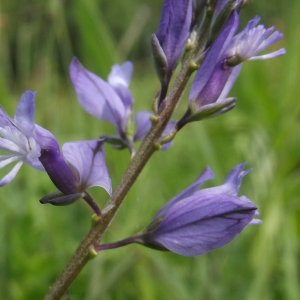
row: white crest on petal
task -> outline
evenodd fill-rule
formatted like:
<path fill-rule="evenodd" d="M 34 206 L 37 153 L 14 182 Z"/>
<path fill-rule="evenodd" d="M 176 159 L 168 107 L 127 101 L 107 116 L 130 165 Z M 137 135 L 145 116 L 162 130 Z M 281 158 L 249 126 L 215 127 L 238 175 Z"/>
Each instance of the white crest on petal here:
<path fill-rule="evenodd" d="M 122 86 L 129 87 L 129 86 L 131 79 L 133 70 L 133 66 L 132 62 L 128 61 L 127 61 L 120 65 L 116 64 L 112 66 L 112 69 L 108 77 L 108 82 L 111 86 L 115 87 Z"/>
<path fill-rule="evenodd" d="M 0 155 L 0 169 L 15 161 L 19 161 L 7 175 L 3 177 L 0 183 L 0 187 L 10 182 L 15 177 L 21 166 L 24 162 L 39 170 L 44 171 L 44 169 L 38 158 L 39 158 L 41 150 L 40 142 L 44 142 L 45 137 L 37 136 L 37 128 L 34 122 L 35 103 L 34 102 L 35 92 L 26 91 L 22 96 L 17 108 L 16 114 L 14 119 L 9 117 L 1 107 L 0 110 L 0 136 L 0 150 L 6 151 L 10 153 L 6 155 Z M 56 140 L 52 134 L 51 139 L 56 142 Z"/>

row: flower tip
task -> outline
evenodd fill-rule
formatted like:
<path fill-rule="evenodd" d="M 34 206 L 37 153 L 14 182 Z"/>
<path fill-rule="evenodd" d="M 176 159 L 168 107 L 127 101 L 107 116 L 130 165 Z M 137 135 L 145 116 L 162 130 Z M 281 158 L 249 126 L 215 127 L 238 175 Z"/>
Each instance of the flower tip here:
<path fill-rule="evenodd" d="M 286 54 L 286 49 L 284 48 L 282 48 L 278 50 L 278 56 L 280 56 Z"/>
<path fill-rule="evenodd" d="M 259 225 L 263 223 L 262 220 L 258 219 L 254 219 L 250 221 L 249 224 L 252 225 Z"/>
<path fill-rule="evenodd" d="M 211 168 L 210 167 L 206 167 L 201 175 L 202 176 L 200 177 L 205 176 L 206 181 L 207 180 L 210 180 L 214 178 L 214 174 Z"/>
<path fill-rule="evenodd" d="M 23 95 L 27 95 L 31 97 L 35 97 L 37 93 L 36 91 L 34 91 L 28 90 L 24 92 Z"/>
<path fill-rule="evenodd" d="M 240 176 L 243 177 L 245 176 L 253 170 L 253 168 L 250 168 L 246 170 L 241 172 Z"/>
<path fill-rule="evenodd" d="M 78 58 L 75 56 L 74 56 L 71 62 L 71 65 L 75 63 L 80 63 Z"/>
<path fill-rule="evenodd" d="M 253 19 L 253 21 L 259 22 L 261 18 L 260 16 L 256 15 Z"/>
<path fill-rule="evenodd" d="M 247 163 L 245 162 L 238 165 L 231 170 L 226 177 L 224 183 L 229 182 L 233 180 L 234 178 L 239 177 L 237 178 L 243 177 L 248 173 L 252 170 L 251 169 L 244 171 L 242 171 Z"/>
<path fill-rule="evenodd" d="M 69 70 L 71 79 L 72 79 L 73 72 L 77 72 L 78 69 L 83 68 L 78 58 L 74 56 L 70 64 Z"/>
<path fill-rule="evenodd" d="M 27 107 L 34 106 L 34 100 L 37 93 L 36 91 L 35 91 L 28 90 L 23 93 L 19 102 L 18 107 L 23 106 L 23 105 Z"/>

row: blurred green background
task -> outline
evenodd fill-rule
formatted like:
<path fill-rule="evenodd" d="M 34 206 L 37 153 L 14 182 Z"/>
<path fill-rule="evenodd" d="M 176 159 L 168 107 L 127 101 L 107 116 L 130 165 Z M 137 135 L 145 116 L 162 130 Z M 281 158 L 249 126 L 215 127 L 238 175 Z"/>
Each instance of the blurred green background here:
<path fill-rule="evenodd" d="M 160 252 L 134 245 L 101 253 L 87 265 L 70 289 L 71 300 L 165 299 L 198 299 L 297 300 L 300 296 L 300 183 L 300 134 L 299 130 L 300 96 L 300 44 L 299 1 L 256 1 L 241 12 L 242 25 L 257 14 L 268 27 L 274 25 L 285 34 L 283 39 L 272 48 L 286 47 L 288 54 L 275 60 L 246 62 L 231 95 L 238 96 L 237 108 L 220 117 L 188 125 L 178 135 L 172 148 L 154 155 L 136 183 L 103 240 L 109 243 L 135 233 L 144 227 L 163 204 L 194 181 L 205 166 L 209 165 L 217 175 L 210 185 L 221 184 L 227 172 L 234 166 L 244 161 L 255 169 L 245 178 L 241 193 L 246 195 L 259 207 L 263 224 L 259 226 L 248 226 L 235 241 L 224 247 L 202 256 L 193 258 L 181 257 L 171 253 Z M 28 0 L 18 1 L 0 0 L 0 102 L 12 117 L 21 94 L 27 89 L 38 91 L 36 102 L 36 122 L 54 133 L 61 144 L 73 140 L 91 139 L 105 133 L 113 133 L 112 126 L 91 117 L 80 108 L 68 77 L 68 66 L 75 54 L 87 68 L 107 79 L 112 63 L 121 63 L 127 59 L 133 60 L 135 68 L 131 87 L 135 100 L 136 110 L 150 110 L 150 102 L 160 87 L 150 60 L 149 37 L 156 30 L 163 1 L 81 0 Z M 67 262 L 89 228 L 91 211 L 83 201 L 63 208 L 39 204 L 38 199 L 55 189 L 47 176 L 25 165 L 11 184 L 0 189 L 0 300 L 41 299 Z M 107 163 L 115 187 L 130 160 L 127 151 L 117 151 L 106 145 Z M 104 191 L 95 189 L 92 194 L 100 205 L 104 205 L 108 198 Z M 174 116 L 180 117 L 187 107 L 187 92 Z M 1 177 L 6 173 L 6 169 L 1 171 Z"/>

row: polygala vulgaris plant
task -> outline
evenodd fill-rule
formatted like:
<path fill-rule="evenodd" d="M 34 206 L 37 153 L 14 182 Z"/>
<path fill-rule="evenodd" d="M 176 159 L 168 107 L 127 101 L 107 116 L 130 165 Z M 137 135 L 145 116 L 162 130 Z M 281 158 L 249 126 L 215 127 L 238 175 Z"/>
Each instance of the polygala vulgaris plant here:
<path fill-rule="evenodd" d="M 46 173 L 58 190 L 48 195 L 41 195 L 40 204 L 68 205 L 82 199 L 93 209 L 92 227 L 57 280 L 51 287 L 45 299 L 60 299 L 88 261 L 100 251 L 121 247 L 129 244 L 136 243 L 158 250 L 169 251 L 185 256 L 195 256 L 204 254 L 214 249 L 225 245 L 235 238 L 248 224 L 257 224 L 261 221 L 255 218 L 258 214 L 256 206 L 245 196 L 238 196 L 243 177 L 251 170 L 243 171 L 245 163 L 239 164 L 230 171 L 222 185 L 204 189 L 199 189 L 204 182 L 213 178 L 213 173 L 210 168 L 206 168 L 197 180 L 191 185 L 165 204 L 156 214 L 144 230 L 122 240 L 107 244 L 101 244 L 102 237 L 132 186 L 152 154 L 161 149 L 166 150 L 173 145 L 173 141 L 178 132 L 189 123 L 218 116 L 234 108 L 237 99 L 228 95 L 241 70 L 242 64 L 247 61 L 273 58 L 285 54 L 284 49 L 260 55 L 259 53 L 275 43 L 282 38 L 282 33 L 258 24 L 261 18 L 255 16 L 238 34 L 239 24 L 239 13 L 248 0 L 165 0 L 157 32 L 153 34 L 149 43 L 156 73 L 161 86 L 152 103 L 148 103 L 149 111 L 134 112 L 134 100 L 129 87 L 133 70 L 132 62 L 127 61 L 120 65 L 113 65 L 107 81 L 83 67 L 77 58 L 73 59 L 70 65 L 70 77 L 79 102 L 83 109 L 93 117 L 111 123 L 115 128 L 115 136 L 99 132 L 99 136 L 92 140 L 67 142 L 61 149 L 54 135 L 34 122 L 36 92 L 27 91 L 22 95 L 14 118 L 9 117 L 0 106 L 0 148 L 9 154 L 0 156 L 0 169 L 11 163 L 17 162 L 10 172 L 0 180 L 0 187 L 11 182 L 24 162 L 38 170 Z M 128 148 L 132 160 L 114 191 L 105 161 L 104 146 L 107 143 L 117 150 Z M 173 114 L 193 73 L 195 73 L 187 99 L 183 99 L 186 103 L 186 111 L 178 121 L 171 120 Z M 105 207 L 101 208 L 86 190 L 97 185 L 106 190 L 110 197 Z M 136 141 L 142 141 L 140 147 L 136 149 Z M 174 69 L 179 69 L 175 76 Z"/>

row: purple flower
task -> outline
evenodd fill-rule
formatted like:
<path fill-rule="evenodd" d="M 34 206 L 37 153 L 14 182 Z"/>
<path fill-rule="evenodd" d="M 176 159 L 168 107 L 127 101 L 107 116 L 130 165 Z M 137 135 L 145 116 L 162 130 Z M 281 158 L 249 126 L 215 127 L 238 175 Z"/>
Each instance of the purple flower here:
<path fill-rule="evenodd" d="M 236 31 L 239 24 L 238 14 L 233 10 L 227 21 L 220 33 L 208 51 L 202 64 L 196 75 L 192 84 L 189 96 L 189 106 L 188 110 L 181 120 L 178 123 L 178 129 L 182 128 L 186 123 L 216 116 L 221 114 L 231 109 L 235 106 L 236 98 L 226 98 L 240 71 L 240 66 L 233 68 L 227 66 L 222 57 L 222 55 Z"/>
<path fill-rule="evenodd" d="M 54 147 L 58 146 L 55 137 L 47 130 L 34 123 L 35 105 L 34 100 L 36 93 L 31 91 L 26 91 L 22 96 L 18 104 L 15 116 L 13 119 L 8 116 L 4 110 L 0 106 L 0 133 L 2 137 L 0 140 L 0 149 L 6 151 L 10 152 L 10 154 L 0 156 L 0 169 L 11 163 L 17 161 L 17 163 L 9 173 L 0 180 L 0 186 L 4 186 L 13 180 L 20 168 L 24 162 L 41 171 L 45 171 L 38 158 L 41 153 L 41 148 L 46 147 Z"/>
<path fill-rule="evenodd" d="M 150 119 L 151 113 L 146 111 L 138 112 L 134 117 L 132 109 L 133 99 L 129 87 L 133 69 L 132 63 L 128 61 L 121 65 L 114 65 L 111 72 L 108 77 L 108 82 L 106 82 L 96 75 L 83 67 L 76 57 L 71 61 L 70 70 L 70 75 L 76 94 L 83 109 L 96 118 L 107 121 L 114 125 L 117 135 L 111 136 L 105 135 L 104 138 L 116 148 L 129 148 L 131 152 L 134 152 L 133 142 L 141 140 L 144 138 L 151 127 L 151 123 Z"/>
<path fill-rule="evenodd" d="M 163 100 L 166 94 L 168 86 L 172 73 L 176 66 L 178 60 L 183 51 L 189 35 L 192 18 L 192 0 L 165 0 L 159 25 L 158 30 L 152 37 L 152 53 L 156 70 L 162 85 L 162 89 L 160 99 Z"/>
<path fill-rule="evenodd" d="M 181 255 L 188 256 L 194 256 L 201 255 L 230 242 L 241 232 L 244 227 L 250 223 L 258 223 L 258 221 L 253 219 L 256 214 L 256 208 L 254 204 L 244 196 L 237 196 L 243 177 L 251 170 L 243 171 L 245 163 L 237 166 L 230 171 L 225 180 L 223 185 L 197 191 L 197 188 L 205 181 L 212 178 L 213 175 L 211 169 L 206 169 L 193 185 L 189 187 L 170 201 L 157 213 L 149 226 L 147 227 L 146 232 L 136 236 L 131 242 L 139 243 L 149 247 L 161 250 L 168 250 Z"/>
<path fill-rule="evenodd" d="M 266 29 L 261 25 L 255 27 L 259 20 L 258 16 L 250 21 L 246 27 L 242 32 L 235 36 L 239 23 L 239 17 L 235 9 L 230 15 L 226 23 L 217 38 L 208 51 L 202 64 L 196 75 L 190 90 L 189 99 L 189 107 L 187 112 L 184 116 L 178 123 L 179 129 L 189 122 L 196 121 L 219 115 L 233 108 L 236 102 L 236 98 L 226 98 L 238 75 L 241 69 L 241 63 L 246 60 L 252 60 L 273 58 L 285 53 L 284 49 L 279 50 L 262 56 L 256 56 L 257 53 L 265 49 L 282 38 L 282 34 L 276 31 L 272 34 L 273 28 Z"/>
<path fill-rule="evenodd" d="M 72 203 L 82 197 L 94 210 L 99 215 L 100 211 L 86 190 L 94 186 L 99 186 L 103 188 L 111 195 L 111 181 L 106 167 L 103 149 L 104 140 L 102 139 L 95 140 L 72 142 L 64 144 L 62 148 L 62 154 L 57 147 L 57 149 L 50 148 L 48 149 L 43 149 L 40 158 L 39 158 L 50 178 L 59 191 L 43 197 L 40 201 L 42 204 L 49 203 L 56 205 L 67 205 Z"/>
<path fill-rule="evenodd" d="M 93 73 L 85 69 L 80 63 L 77 58 L 74 58 L 71 63 L 70 68 L 70 77 L 79 101 L 81 105 L 88 113 L 97 118 L 109 122 L 115 126 L 119 138 L 123 140 L 126 136 L 128 119 L 131 115 L 133 100 L 128 87 L 132 72 L 132 66 L 131 62 L 126 62 L 121 66 L 117 65 L 113 66 L 112 71 L 109 75 L 109 83 L 106 82 Z"/>

